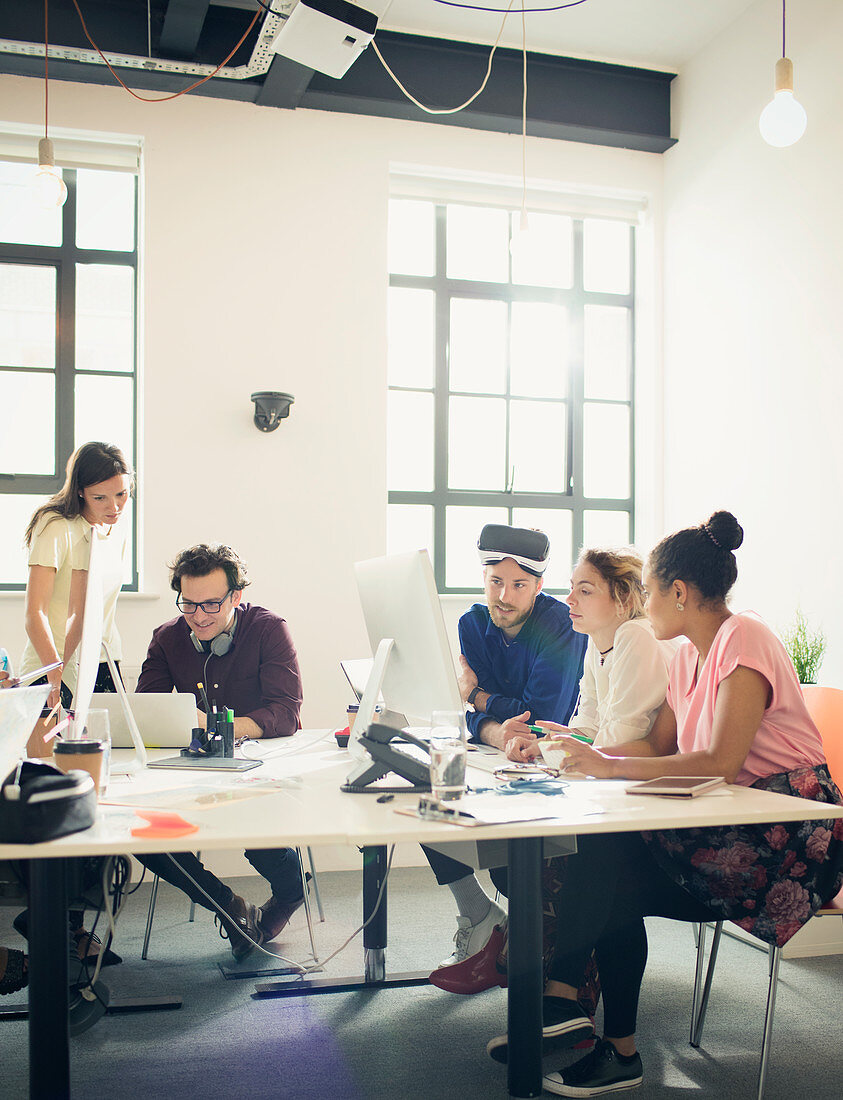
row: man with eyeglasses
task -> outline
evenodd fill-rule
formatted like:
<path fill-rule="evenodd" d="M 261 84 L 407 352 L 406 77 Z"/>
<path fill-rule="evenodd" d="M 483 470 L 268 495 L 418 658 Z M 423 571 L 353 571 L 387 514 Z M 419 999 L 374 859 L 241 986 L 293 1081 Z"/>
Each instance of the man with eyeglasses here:
<path fill-rule="evenodd" d="M 181 552 L 169 568 L 179 615 L 155 629 L 137 685 L 137 692 L 191 692 L 197 699 L 197 725 L 206 728 L 206 705 L 234 710 L 234 738 L 256 739 L 289 736 L 298 730 L 302 694 L 299 668 L 295 650 L 286 622 L 268 609 L 242 601 L 243 590 L 249 583 L 243 562 L 229 546 L 200 544 Z M 238 962 L 258 944 L 276 939 L 303 901 L 300 861 L 294 848 L 245 851 L 246 858 L 271 885 L 272 895 L 260 909 L 243 901 L 191 854 L 139 856 L 143 863 L 162 878 L 183 890 L 194 902 L 214 912 Z"/>

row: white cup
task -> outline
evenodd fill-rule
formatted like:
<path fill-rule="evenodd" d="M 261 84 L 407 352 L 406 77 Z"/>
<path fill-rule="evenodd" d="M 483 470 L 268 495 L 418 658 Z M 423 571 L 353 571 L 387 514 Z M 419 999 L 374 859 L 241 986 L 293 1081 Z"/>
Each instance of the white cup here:
<path fill-rule="evenodd" d="M 563 769 L 565 759 L 570 755 L 569 751 L 564 747 L 561 741 L 550 741 L 542 738 L 538 743 L 544 761 L 547 766 L 557 771 Z"/>

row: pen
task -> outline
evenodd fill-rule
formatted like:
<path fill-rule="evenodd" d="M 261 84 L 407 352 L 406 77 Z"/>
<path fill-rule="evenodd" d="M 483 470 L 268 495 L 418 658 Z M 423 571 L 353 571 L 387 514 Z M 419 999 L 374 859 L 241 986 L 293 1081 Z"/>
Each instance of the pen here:
<path fill-rule="evenodd" d="M 593 742 L 593 739 L 588 737 L 583 734 L 573 733 L 568 736 L 590 746 Z"/>
<path fill-rule="evenodd" d="M 197 682 L 197 689 L 200 691 L 202 700 L 204 704 L 206 715 L 210 715 L 211 711 L 204 685 L 202 682 Z"/>
<path fill-rule="evenodd" d="M 535 734 L 540 736 L 546 734 L 547 731 L 541 727 L 533 724 L 528 724 L 528 729 Z"/>

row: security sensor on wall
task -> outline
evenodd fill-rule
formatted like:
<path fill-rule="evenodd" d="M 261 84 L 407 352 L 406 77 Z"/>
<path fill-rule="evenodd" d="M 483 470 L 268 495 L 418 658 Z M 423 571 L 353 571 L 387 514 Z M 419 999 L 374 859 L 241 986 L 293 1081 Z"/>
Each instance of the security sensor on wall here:
<path fill-rule="evenodd" d="M 293 395 L 276 391 L 260 391 L 251 394 L 251 400 L 255 403 L 254 423 L 262 432 L 272 432 L 280 425 L 280 420 L 289 416 L 290 407 L 294 400 Z"/>
<path fill-rule="evenodd" d="M 371 41 L 377 28 L 377 17 L 373 13 L 345 0 L 298 0 L 297 4 L 282 26 L 272 45 L 274 51 L 303 65 L 335 78 L 342 77 Z"/>

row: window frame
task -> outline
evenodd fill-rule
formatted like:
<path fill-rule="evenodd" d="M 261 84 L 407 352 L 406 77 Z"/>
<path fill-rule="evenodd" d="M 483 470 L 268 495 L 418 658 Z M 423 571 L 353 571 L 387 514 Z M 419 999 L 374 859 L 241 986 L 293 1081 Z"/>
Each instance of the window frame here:
<path fill-rule="evenodd" d="M 388 385 L 389 391 L 434 393 L 434 487 L 430 491 L 388 489 L 387 504 L 425 505 L 433 508 L 433 566 L 438 592 L 444 596 L 482 593 L 482 587 L 447 586 L 446 579 L 446 507 L 453 506 L 505 508 L 512 523 L 512 509 L 570 510 L 572 521 L 572 562 L 583 545 L 583 524 L 585 511 L 627 512 L 629 516 L 629 541 L 634 542 L 636 514 L 635 423 L 636 351 L 636 224 L 624 218 L 630 233 L 628 293 L 585 291 L 583 277 L 583 227 L 590 214 L 581 212 L 568 214 L 573 224 L 573 282 L 570 288 L 549 288 L 521 284 L 452 279 L 447 277 L 447 206 L 452 205 L 502 205 L 474 203 L 401 193 L 390 196 L 395 201 L 422 201 L 434 206 L 435 268 L 432 276 L 389 273 L 389 287 L 433 291 L 435 316 L 434 374 L 433 389 Z M 509 487 L 502 490 L 449 489 L 448 484 L 449 400 L 448 349 L 451 298 L 474 298 L 507 302 L 509 317 L 512 302 L 535 302 L 563 305 L 568 309 L 570 340 L 567 404 L 567 488 L 560 493 L 524 492 Z M 586 497 L 584 490 L 584 421 L 586 404 L 620 406 L 629 408 L 629 496 L 625 498 Z M 584 351 L 585 307 L 589 305 L 618 306 L 629 310 L 628 400 L 585 398 Z M 510 394 L 510 364 L 507 350 L 507 380 L 505 394 L 508 422 L 511 403 L 520 399 Z M 509 214 L 510 236 L 519 211 L 513 204 L 504 204 Z M 501 397 L 501 393 L 470 393 L 471 398 Z M 507 438 L 507 483 L 510 468 Z M 606 220 L 605 216 L 595 212 L 594 219 Z M 567 587 L 547 590 L 566 593 Z"/>
<path fill-rule="evenodd" d="M 56 245 L 21 244 L 0 241 L 0 263 L 53 267 L 56 272 L 56 336 L 54 369 L 44 367 L 24 368 L 0 364 L 0 373 L 25 370 L 55 375 L 55 408 L 54 469 L 52 474 L 11 474 L 0 472 L 0 495 L 38 495 L 45 498 L 59 491 L 65 480 L 67 462 L 74 449 L 75 427 L 75 381 L 78 376 L 109 377 L 131 377 L 133 406 L 132 442 L 136 468 L 138 464 L 139 427 L 138 423 L 139 375 L 138 335 L 139 331 L 139 235 L 140 231 L 139 176 L 134 172 L 134 246 L 132 251 L 79 248 L 76 243 L 77 199 L 77 169 L 64 168 L 62 174 L 68 193 L 62 212 L 61 244 Z M 76 369 L 76 270 L 80 264 L 132 267 L 134 283 L 133 307 L 132 373 Z M 139 591 L 139 530 L 138 501 L 135 495 L 132 511 L 132 579 L 124 583 L 122 591 Z M 0 576 L 0 592 L 26 591 L 26 583 L 6 581 Z"/>

